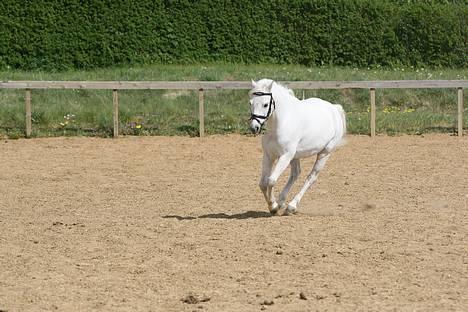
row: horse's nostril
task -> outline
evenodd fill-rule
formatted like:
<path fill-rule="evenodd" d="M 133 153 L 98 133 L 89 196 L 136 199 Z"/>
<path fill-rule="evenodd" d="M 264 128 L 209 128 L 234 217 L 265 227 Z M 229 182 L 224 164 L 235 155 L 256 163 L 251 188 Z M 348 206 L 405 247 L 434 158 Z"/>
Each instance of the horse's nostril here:
<path fill-rule="evenodd" d="M 258 125 L 254 125 L 250 127 L 251 132 L 254 133 L 254 134 L 259 132 L 260 126 Z"/>

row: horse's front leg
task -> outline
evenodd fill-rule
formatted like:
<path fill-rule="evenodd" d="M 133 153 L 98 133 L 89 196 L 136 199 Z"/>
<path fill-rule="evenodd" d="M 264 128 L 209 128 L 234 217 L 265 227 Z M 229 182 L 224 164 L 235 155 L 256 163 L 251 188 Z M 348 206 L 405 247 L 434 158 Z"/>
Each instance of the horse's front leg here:
<path fill-rule="evenodd" d="M 271 199 L 272 205 L 270 208 L 270 212 L 273 214 L 277 213 L 280 207 L 279 206 L 274 199 L 273 188 L 277 181 L 280 176 L 288 166 L 293 158 L 293 154 L 287 153 L 279 157 L 278 161 L 274 167 L 271 171 L 271 173 L 267 179 L 267 187 L 266 196 Z"/>
<path fill-rule="evenodd" d="M 278 204 L 280 209 L 284 208 L 287 197 L 288 194 L 291 188 L 296 181 L 299 176 L 301 171 L 300 166 L 300 160 L 298 159 L 293 159 L 290 164 L 291 164 L 291 173 L 286 185 L 284 187 L 279 196 Z"/>
<path fill-rule="evenodd" d="M 271 173 L 274 161 L 265 151 L 263 154 L 262 168 L 262 172 L 259 184 L 259 186 L 263 194 L 268 205 L 269 210 L 272 214 L 276 213 L 278 209 L 278 205 L 273 195 L 273 194 L 268 192 L 268 179 Z"/>

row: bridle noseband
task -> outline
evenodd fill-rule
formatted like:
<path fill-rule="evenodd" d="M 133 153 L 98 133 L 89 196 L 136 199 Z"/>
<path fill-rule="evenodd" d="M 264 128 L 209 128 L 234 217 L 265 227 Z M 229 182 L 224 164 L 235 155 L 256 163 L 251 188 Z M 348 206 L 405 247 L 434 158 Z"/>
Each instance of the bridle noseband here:
<path fill-rule="evenodd" d="M 262 126 L 271 115 L 275 109 L 275 101 L 273 100 L 272 93 L 260 92 L 253 92 L 252 95 L 259 96 L 270 96 L 270 99 L 268 111 L 266 115 L 265 116 L 253 114 L 251 113 L 249 120 L 255 120 Z M 262 121 L 263 119 L 263 123 Z"/>

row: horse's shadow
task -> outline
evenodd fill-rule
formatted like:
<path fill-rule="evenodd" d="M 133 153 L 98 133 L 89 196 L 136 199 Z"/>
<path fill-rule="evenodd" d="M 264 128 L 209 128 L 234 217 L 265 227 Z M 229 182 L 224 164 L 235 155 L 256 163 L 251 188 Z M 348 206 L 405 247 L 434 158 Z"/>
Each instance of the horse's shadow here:
<path fill-rule="evenodd" d="M 236 219 L 240 220 L 247 219 L 268 218 L 273 216 L 269 212 L 261 211 L 248 211 L 243 213 L 235 214 L 230 215 L 225 213 L 216 213 L 203 215 L 196 217 L 189 216 L 167 215 L 162 217 L 168 219 L 172 218 L 176 219 L 180 221 L 184 220 L 207 219 Z"/>

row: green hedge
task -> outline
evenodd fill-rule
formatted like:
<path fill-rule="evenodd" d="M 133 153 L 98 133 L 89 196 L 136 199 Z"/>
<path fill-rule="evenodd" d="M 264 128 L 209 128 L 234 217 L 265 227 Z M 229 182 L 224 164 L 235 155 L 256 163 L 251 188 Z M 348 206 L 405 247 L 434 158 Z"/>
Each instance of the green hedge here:
<path fill-rule="evenodd" d="M 468 63 L 468 6 L 466 1 L 356 0 L 129 0 L 66 0 L 62 1 L 40 0 L 1 0 L 0 5 L 0 68 L 61 70 L 112 66 L 122 64 L 175 63 L 185 63 L 218 61 L 252 63 L 296 63 L 310 65 L 328 64 L 362 67 L 372 65 L 422 65 L 452 67 L 466 67 Z"/>

